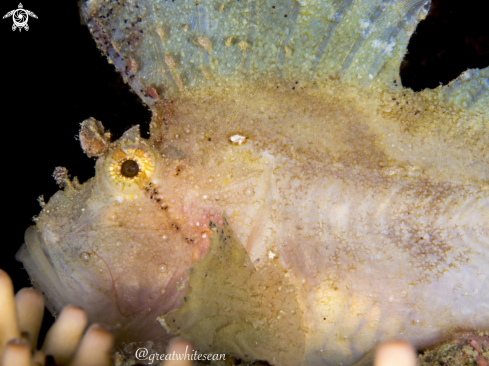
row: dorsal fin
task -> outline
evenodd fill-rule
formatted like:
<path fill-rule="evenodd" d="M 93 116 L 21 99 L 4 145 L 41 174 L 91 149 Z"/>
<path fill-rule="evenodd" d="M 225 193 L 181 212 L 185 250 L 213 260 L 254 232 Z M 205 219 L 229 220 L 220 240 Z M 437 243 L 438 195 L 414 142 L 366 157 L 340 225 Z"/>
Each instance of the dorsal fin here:
<path fill-rule="evenodd" d="M 456 109 L 462 109 L 466 111 L 479 114 L 487 118 L 489 115 L 489 67 L 480 70 L 478 69 L 470 69 L 464 72 L 457 78 L 445 86 L 432 90 L 424 90 L 423 94 L 443 105 Z"/>
<path fill-rule="evenodd" d="M 202 1 L 172 0 L 90 0 L 84 11 L 90 29 L 99 46 L 145 102 L 150 105 L 163 94 L 166 98 L 175 96 L 183 91 L 225 83 L 230 86 L 238 85 L 246 81 L 281 83 L 319 83 L 331 79 L 362 88 L 375 87 L 395 87 L 394 81 L 400 87 L 399 66 L 406 51 L 407 43 L 418 22 L 426 16 L 430 4 L 430 0 L 270 0 L 258 1 L 246 0 Z"/>

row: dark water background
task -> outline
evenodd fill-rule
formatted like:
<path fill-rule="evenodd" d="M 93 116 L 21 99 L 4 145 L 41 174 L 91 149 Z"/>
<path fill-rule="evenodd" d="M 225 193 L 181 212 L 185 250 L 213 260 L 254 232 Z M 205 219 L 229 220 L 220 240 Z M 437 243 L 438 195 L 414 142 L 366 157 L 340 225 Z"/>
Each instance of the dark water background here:
<path fill-rule="evenodd" d="M 66 166 L 72 176 L 78 176 L 82 183 L 94 175 L 94 161 L 86 157 L 75 139 L 81 121 L 91 116 L 102 121 L 117 139 L 128 127 L 139 123 L 147 135 L 150 113 L 97 49 L 86 27 L 80 23 L 76 0 L 42 2 L 38 0 L 22 0 L 24 8 L 33 11 L 40 19 L 29 19 L 30 31 L 11 31 L 12 22 L 10 18 L 0 21 L 1 55 L 0 59 L 1 81 L 1 129 L 2 215 L 1 226 L 4 232 L 0 257 L 0 268 L 6 269 L 13 279 L 16 291 L 31 284 L 21 264 L 15 261 L 14 255 L 22 243 L 24 230 L 32 224 L 31 217 L 39 213 L 40 208 L 36 200 L 42 193 L 46 200 L 58 189 L 50 175 L 56 166 Z M 483 68 L 489 66 L 489 26 L 487 0 L 434 0 L 428 17 L 420 23 L 409 44 L 409 51 L 401 67 L 402 84 L 417 91 L 447 84 L 468 68 Z M 1 0 L 0 15 L 17 8 L 19 0 Z M 44 330 L 53 319 L 47 315 Z"/>

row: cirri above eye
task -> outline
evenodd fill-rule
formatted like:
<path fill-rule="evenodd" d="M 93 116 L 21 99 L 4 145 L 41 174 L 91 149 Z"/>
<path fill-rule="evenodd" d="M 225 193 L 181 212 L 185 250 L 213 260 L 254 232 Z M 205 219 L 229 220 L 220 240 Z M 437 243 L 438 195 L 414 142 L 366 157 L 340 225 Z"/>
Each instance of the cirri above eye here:
<path fill-rule="evenodd" d="M 138 175 L 139 171 L 139 166 L 137 162 L 133 160 L 126 160 L 121 166 L 121 174 L 126 177 L 131 178 L 132 178 Z"/>

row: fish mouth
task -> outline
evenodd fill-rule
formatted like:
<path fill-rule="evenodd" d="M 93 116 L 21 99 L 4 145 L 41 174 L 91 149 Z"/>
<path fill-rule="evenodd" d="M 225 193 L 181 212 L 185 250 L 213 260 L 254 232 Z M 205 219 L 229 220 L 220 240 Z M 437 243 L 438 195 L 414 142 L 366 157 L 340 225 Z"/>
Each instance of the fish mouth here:
<path fill-rule="evenodd" d="M 18 251 L 15 257 L 17 261 L 22 262 L 30 277 L 37 279 L 33 283 L 34 287 L 40 290 L 44 293 L 47 300 L 46 306 L 52 314 L 56 313 L 55 309 L 61 309 L 68 301 L 66 288 L 65 287 L 55 270 L 44 240 L 39 229 L 35 226 L 30 226 L 25 233 L 25 242 Z"/>
<path fill-rule="evenodd" d="M 26 230 L 24 243 L 16 254 L 16 259 L 22 262 L 30 277 L 35 279 L 33 286 L 44 294 L 47 309 L 54 315 L 59 313 L 68 303 L 86 310 L 90 323 L 103 323 L 108 325 L 116 335 L 116 344 L 150 341 L 161 346 L 162 351 L 171 337 L 156 321 L 157 317 L 181 306 L 183 296 L 187 290 L 187 278 L 186 269 L 182 268 L 171 276 L 165 285 L 155 287 L 154 283 L 134 282 L 133 272 L 127 271 L 119 274 L 115 277 L 110 268 L 110 262 L 95 252 L 90 253 L 81 260 L 93 261 L 99 259 L 107 270 L 103 276 L 81 265 L 73 265 L 71 269 L 72 276 L 63 276 L 67 269 L 59 270 L 57 256 L 50 255 L 49 248 L 54 236 L 44 232 L 35 225 Z"/>

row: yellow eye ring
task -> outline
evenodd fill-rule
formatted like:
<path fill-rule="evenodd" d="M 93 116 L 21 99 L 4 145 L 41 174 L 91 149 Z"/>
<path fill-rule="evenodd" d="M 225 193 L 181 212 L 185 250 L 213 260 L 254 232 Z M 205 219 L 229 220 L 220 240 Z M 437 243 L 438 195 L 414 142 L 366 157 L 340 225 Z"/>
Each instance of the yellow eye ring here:
<path fill-rule="evenodd" d="M 126 190 L 132 188 L 144 188 L 149 182 L 155 170 L 155 166 L 154 159 L 149 152 L 139 148 L 124 148 L 123 151 L 120 147 L 109 154 L 106 163 L 109 181 L 121 190 Z"/>

